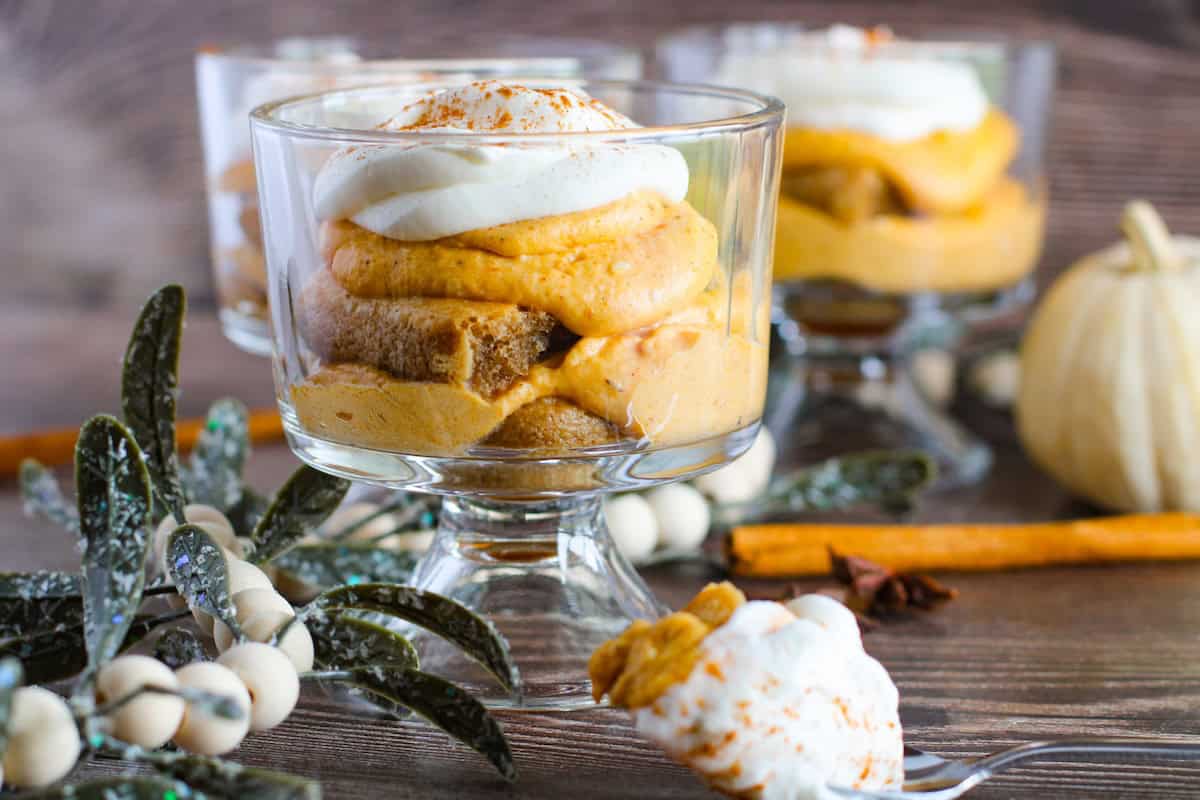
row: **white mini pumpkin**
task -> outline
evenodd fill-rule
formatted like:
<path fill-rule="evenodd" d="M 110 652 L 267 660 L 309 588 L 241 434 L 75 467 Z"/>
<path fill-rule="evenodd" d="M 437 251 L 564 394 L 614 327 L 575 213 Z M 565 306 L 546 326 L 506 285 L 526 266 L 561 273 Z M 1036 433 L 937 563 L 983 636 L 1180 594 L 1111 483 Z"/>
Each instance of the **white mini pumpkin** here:
<path fill-rule="evenodd" d="M 1015 411 L 1021 439 L 1032 458 L 1063 485 L 1101 506 L 1120 511 L 1200 510 L 1200 318 L 1200 238 L 1170 235 L 1151 205 L 1137 200 L 1127 206 L 1121 224 L 1127 240 L 1082 259 L 1055 282 L 1035 313 L 1022 346 L 1020 387 Z"/>

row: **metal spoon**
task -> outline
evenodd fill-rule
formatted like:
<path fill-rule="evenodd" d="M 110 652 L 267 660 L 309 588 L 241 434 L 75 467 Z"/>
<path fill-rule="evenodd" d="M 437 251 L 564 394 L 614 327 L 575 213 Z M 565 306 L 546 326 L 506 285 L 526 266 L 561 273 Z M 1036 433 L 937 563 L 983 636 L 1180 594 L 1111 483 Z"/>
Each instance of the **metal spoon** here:
<path fill-rule="evenodd" d="M 984 757 L 952 761 L 909 747 L 905 748 L 904 768 L 905 780 L 900 790 L 861 790 L 834 786 L 828 787 L 836 796 L 861 800 L 953 800 L 1002 771 L 1023 762 L 1061 755 L 1155 757 L 1169 759 L 1200 759 L 1200 741 L 1082 737 L 1022 744 Z"/>

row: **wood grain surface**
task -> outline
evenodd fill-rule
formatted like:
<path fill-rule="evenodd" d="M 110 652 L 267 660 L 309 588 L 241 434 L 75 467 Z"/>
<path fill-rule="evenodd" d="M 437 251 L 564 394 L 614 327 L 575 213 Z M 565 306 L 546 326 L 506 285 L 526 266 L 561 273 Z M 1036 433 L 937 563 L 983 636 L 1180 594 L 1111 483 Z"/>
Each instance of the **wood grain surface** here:
<path fill-rule="evenodd" d="M 649 48 L 657 35 L 690 23 L 761 19 L 891 24 L 900 35 L 986 33 L 1051 39 L 1061 50 L 1060 85 L 1048 160 L 1052 202 L 1046 274 L 1113 239 L 1120 205 L 1135 194 L 1152 198 L 1176 228 L 1200 232 L 1200 103 L 1195 102 L 1200 78 L 1200 5 L 1193 0 L 1016 0 L 1003 3 L 913 0 L 741 0 L 609 0 L 509 1 L 465 0 L 352 0 L 335 4 L 312 0 L 204 0 L 0 0 L 0 168 L 0 260 L 5 266 L 0 308 L 42 301 L 91 305 L 137 302 L 165 279 L 182 280 L 198 299 L 211 300 L 200 153 L 194 104 L 193 52 L 202 43 L 254 42 L 281 35 L 368 31 L 400 53 L 458 52 L 503 33 L 591 36 Z"/>
<path fill-rule="evenodd" d="M 1050 736 L 1093 735 L 1200 737 L 1200 564 L 1160 564 L 938 576 L 961 591 L 960 598 L 939 612 L 894 623 L 868 635 L 865 646 L 889 669 L 901 691 L 901 714 L 909 743 L 947 755 L 968 756 Z M 639 738 L 622 713 L 606 711 L 554 715 L 504 714 L 501 720 L 511 738 L 521 777 L 513 787 L 502 784 L 481 759 L 422 723 L 380 721 L 339 705 L 312 691 L 284 726 L 249 739 L 234 758 L 321 779 L 327 798 L 668 798 L 711 797 L 698 780 Z M 61 426 L 100 408 L 116 408 L 117 362 L 130 321 L 126 316 L 93 314 L 81 318 L 90 334 L 82 347 L 70 326 L 19 327 L 0 350 L 11 370 L 0 387 L 0 419 Z M 915 517 L 921 521 L 1045 519 L 1089 513 L 1023 460 L 1005 417 L 964 402 L 958 410 L 997 447 L 997 465 L 989 480 L 976 488 L 928 497 Z M 1200 766 L 1149 762 L 1102 766 L 1057 762 L 1004 775 L 970 795 L 979 798 L 1192 798 L 1200 796 Z M 239 354 L 221 338 L 215 320 L 197 313 L 188 324 L 183 353 L 183 414 L 199 413 L 211 400 L 231 392 L 253 403 L 270 401 L 268 362 Z M 73 569 L 79 557 L 69 536 L 50 525 L 23 518 L 14 484 L 0 482 L 0 570 Z M 649 570 L 646 575 L 658 596 L 676 608 L 718 572 L 697 563 Z M 277 486 L 298 463 L 283 446 L 258 447 L 250 461 L 249 480 L 263 490 Z M 76 367 L 70 386 L 40 358 L 11 358 L 19 353 L 59 354 Z M 784 582 L 741 582 L 752 595 L 772 595 L 785 589 Z M 128 772 L 127 763 L 100 760 L 85 767 L 86 774 Z M 800 584 L 807 590 L 829 585 L 818 578 Z"/>

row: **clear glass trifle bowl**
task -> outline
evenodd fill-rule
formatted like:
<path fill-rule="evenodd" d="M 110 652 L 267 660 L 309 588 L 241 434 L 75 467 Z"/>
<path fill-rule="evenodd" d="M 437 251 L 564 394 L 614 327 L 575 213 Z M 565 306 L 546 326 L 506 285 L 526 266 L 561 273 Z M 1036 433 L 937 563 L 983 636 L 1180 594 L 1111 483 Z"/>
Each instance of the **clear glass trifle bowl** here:
<path fill-rule="evenodd" d="M 249 112 L 265 102 L 337 88 L 449 78 L 466 79 L 511 76 L 641 78 L 641 55 L 636 51 L 592 40 L 490 36 L 486 41 L 431 42 L 399 51 L 396 43 L 346 36 L 288 37 L 259 45 L 202 49 L 195 58 L 198 107 L 208 196 L 211 257 L 220 319 L 227 338 L 246 352 L 270 356 L 271 342 L 258 200 L 249 133 Z"/>
<path fill-rule="evenodd" d="M 491 620 L 508 639 L 523 679 L 523 695 L 507 696 L 475 665 L 438 640 L 414 634 L 425 667 L 471 688 L 494 705 L 531 709 L 591 706 L 586 664 L 592 650 L 637 618 L 655 619 L 661 608 L 630 564 L 616 550 L 603 524 L 601 495 L 685 479 L 722 465 L 747 450 L 759 427 L 765 395 L 770 327 L 770 271 L 783 112 L 780 102 L 750 92 L 634 81 L 446 82 L 337 91 L 263 106 L 251 115 L 275 338 L 277 396 L 290 445 L 302 460 L 325 471 L 386 487 L 444 495 L 437 536 L 412 577 L 414 585 L 454 598 Z"/>
<path fill-rule="evenodd" d="M 1041 253 L 1047 204 L 1044 153 L 1055 74 L 1055 53 L 1049 43 L 994 40 L 919 41 L 899 39 L 883 28 L 865 30 L 841 26 L 818 30 L 787 24 L 747 24 L 686 29 L 663 38 L 656 47 L 656 71 L 665 78 L 743 87 L 779 96 L 788 108 L 774 266 L 776 333 L 784 344 L 766 420 L 794 461 L 815 460 L 849 450 L 898 447 L 923 449 L 937 459 L 943 488 L 981 479 L 992 461 L 989 447 L 928 400 L 912 378 L 910 357 L 921 346 L 953 348 L 965 333 L 1019 316 L 1034 294 L 1033 274 Z"/>

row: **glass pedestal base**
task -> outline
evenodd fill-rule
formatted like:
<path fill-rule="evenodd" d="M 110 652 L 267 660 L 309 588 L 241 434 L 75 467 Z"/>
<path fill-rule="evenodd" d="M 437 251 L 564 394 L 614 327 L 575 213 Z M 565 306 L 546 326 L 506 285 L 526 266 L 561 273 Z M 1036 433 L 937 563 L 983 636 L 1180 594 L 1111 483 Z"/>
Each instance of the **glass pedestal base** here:
<path fill-rule="evenodd" d="M 218 311 L 223 333 L 228 340 L 244 352 L 260 356 L 271 356 L 273 352 L 272 338 L 269 321 L 229 308 L 223 308 Z"/>
<path fill-rule="evenodd" d="M 913 380 L 907 359 L 891 360 L 871 356 L 790 359 L 784 383 L 765 422 L 781 445 L 780 459 L 785 463 L 812 463 L 830 457 L 863 450 L 898 449 L 921 450 L 936 462 L 938 473 L 934 489 L 939 490 L 971 485 L 982 479 L 991 467 L 992 457 L 990 447 L 930 401 Z"/>
<path fill-rule="evenodd" d="M 462 685 L 489 706 L 525 710 L 574 709 L 594 706 L 586 664 L 597 646 L 620 633 L 633 619 L 656 619 L 664 611 L 630 563 L 618 553 L 604 525 L 598 495 L 540 503 L 494 502 L 448 498 L 444 502 L 438 533 L 413 575 L 413 585 L 454 599 L 491 621 L 508 641 L 523 682 L 521 696 L 510 696 L 492 677 L 453 646 L 421 629 L 406 631 L 417 648 L 423 670 Z"/>

